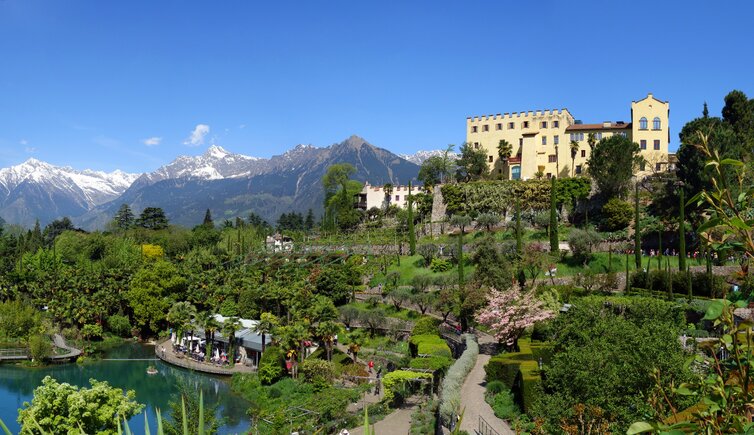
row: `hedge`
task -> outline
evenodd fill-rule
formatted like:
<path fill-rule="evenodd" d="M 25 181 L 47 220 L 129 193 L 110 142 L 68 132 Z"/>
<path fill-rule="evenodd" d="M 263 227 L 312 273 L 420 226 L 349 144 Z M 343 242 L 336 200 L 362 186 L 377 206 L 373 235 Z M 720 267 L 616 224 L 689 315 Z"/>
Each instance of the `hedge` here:
<path fill-rule="evenodd" d="M 689 277 L 689 272 L 671 271 L 670 272 L 670 279 L 673 292 L 684 295 L 684 297 L 688 295 L 688 282 L 691 277 L 692 291 L 692 296 L 699 297 L 715 298 L 721 296 L 725 289 L 725 282 L 723 277 L 715 275 L 710 276 L 705 272 L 692 272 Z M 667 270 L 652 270 L 649 272 L 636 272 L 631 275 L 631 284 L 632 288 L 648 289 L 650 288 L 654 291 L 665 291 L 667 294 L 668 274 Z"/>
<path fill-rule="evenodd" d="M 424 358 L 415 358 L 410 361 L 409 366 L 410 368 L 419 369 L 425 369 L 432 370 L 436 372 L 438 371 L 442 374 L 445 374 L 450 366 L 453 364 L 453 359 L 442 356 L 431 356 Z"/>
<path fill-rule="evenodd" d="M 435 335 L 439 334 L 439 330 L 440 320 L 429 316 L 424 316 L 417 320 L 415 323 L 411 333 L 412 336 L 425 335 Z"/>
<path fill-rule="evenodd" d="M 524 412 L 533 402 L 540 387 L 539 362 L 540 357 L 545 362 L 549 361 L 550 355 L 550 350 L 546 343 L 538 342 L 533 342 L 528 338 L 519 339 L 520 352 L 503 353 L 491 358 L 485 368 L 487 382 L 500 381 L 513 391 L 515 397 Z"/>
<path fill-rule="evenodd" d="M 389 402 L 393 400 L 395 396 L 395 391 L 399 385 L 402 385 L 406 382 L 416 379 L 432 379 L 433 375 L 430 373 L 417 372 L 404 370 L 396 370 L 385 375 L 382 380 L 385 401 Z"/>
<path fill-rule="evenodd" d="M 409 349 L 412 357 L 416 357 L 420 355 L 443 356 L 448 358 L 452 358 L 452 353 L 445 340 L 438 335 L 433 334 L 413 335 L 409 342 Z"/>
<path fill-rule="evenodd" d="M 460 412 L 461 402 L 461 390 L 466 377 L 474 366 L 478 356 L 479 350 L 479 346 L 472 334 L 466 334 L 465 338 L 466 342 L 466 348 L 463 353 L 450 368 L 443 381 L 441 390 L 439 410 L 445 424 L 449 424 L 453 416 Z"/>

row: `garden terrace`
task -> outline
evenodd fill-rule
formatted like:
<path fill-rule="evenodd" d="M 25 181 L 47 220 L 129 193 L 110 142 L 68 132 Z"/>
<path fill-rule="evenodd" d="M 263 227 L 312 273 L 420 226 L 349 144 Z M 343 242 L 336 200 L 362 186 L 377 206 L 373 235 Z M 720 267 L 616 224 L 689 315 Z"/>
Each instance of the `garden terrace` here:
<path fill-rule="evenodd" d="M 172 350 L 172 343 L 170 339 L 166 339 L 155 346 L 155 355 L 162 360 L 170 364 L 199 372 L 229 376 L 238 373 L 252 373 L 256 371 L 256 367 L 240 364 L 236 364 L 232 366 L 225 366 L 196 360 L 186 356 L 181 353 Z"/>

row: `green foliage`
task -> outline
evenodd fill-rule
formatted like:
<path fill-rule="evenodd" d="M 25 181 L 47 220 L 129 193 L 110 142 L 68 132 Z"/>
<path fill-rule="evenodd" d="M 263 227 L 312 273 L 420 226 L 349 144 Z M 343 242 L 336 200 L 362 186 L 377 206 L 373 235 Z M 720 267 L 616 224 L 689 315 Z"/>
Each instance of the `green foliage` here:
<path fill-rule="evenodd" d="M 42 384 L 34 390 L 34 397 L 31 403 L 25 402 L 19 413 L 18 421 L 22 428 L 23 433 L 36 434 L 47 433 L 56 434 L 77 433 L 81 430 L 86 433 L 115 433 L 118 425 L 117 416 L 128 419 L 142 410 L 143 406 L 135 402 L 135 391 L 129 391 L 124 393 L 122 389 L 112 387 L 106 382 L 90 380 L 91 388 L 81 388 L 65 383 L 61 384 L 48 375 L 43 379 Z"/>
<path fill-rule="evenodd" d="M 85 324 L 81 329 L 81 335 L 87 340 L 98 340 L 102 338 L 103 334 L 103 330 L 101 325 L 95 324 Z"/>
<path fill-rule="evenodd" d="M 284 376 L 285 353 L 284 350 L 277 346 L 268 346 L 262 356 L 259 363 L 258 370 L 259 381 L 264 385 L 270 385 L 276 382 Z"/>
<path fill-rule="evenodd" d="M 336 376 L 336 372 L 335 365 L 331 362 L 309 357 L 300 365 L 299 370 L 305 381 L 321 387 L 331 385 Z"/>
<path fill-rule="evenodd" d="M 457 161 L 456 180 L 466 182 L 480 180 L 488 175 L 489 171 L 489 167 L 487 161 L 487 156 L 484 149 L 476 149 L 468 143 L 464 143 L 460 148 L 460 157 Z"/>
<path fill-rule="evenodd" d="M 452 269 L 452 265 L 450 261 L 444 259 L 438 258 L 433 258 L 429 267 L 432 272 L 437 273 L 443 273 L 448 271 Z"/>
<path fill-rule="evenodd" d="M 178 393 L 172 396 L 168 403 L 169 413 L 169 418 L 163 418 L 161 421 L 164 435 L 213 435 L 217 433 L 218 427 L 223 421 L 216 419 L 217 405 L 211 406 L 204 406 L 203 397 L 201 391 L 198 396 L 189 386 L 183 383 L 179 383 L 178 388 Z"/>
<path fill-rule="evenodd" d="M 440 320 L 433 317 L 428 316 L 424 316 L 415 322 L 414 326 L 411 333 L 412 336 L 429 335 L 435 335 L 439 334 L 439 330 Z"/>
<path fill-rule="evenodd" d="M 568 242 L 574 259 L 585 265 L 591 260 L 594 247 L 602 240 L 599 234 L 589 229 L 584 230 L 578 229 L 572 229 L 570 233 Z"/>
<path fill-rule="evenodd" d="M 434 376 L 430 373 L 418 372 L 403 370 L 395 370 L 395 371 L 388 373 L 382 378 L 382 382 L 384 394 L 384 400 L 390 402 L 394 400 L 396 395 L 405 387 L 411 385 L 412 381 L 416 379 L 427 379 L 431 380 Z"/>
<path fill-rule="evenodd" d="M 438 335 L 434 334 L 426 334 L 424 335 L 413 335 L 410 339 L 409 344 L 409 348 L 412 356 L 415 357 L 419 355 L 442 356 L 450 358 L 452 357 L 451 351 L 445 340 Z"/>
<path fill-rule="evenodd" d="M 150 230 L 157 230 L 166 229 L 168 226 L 168 220 L 163 210 L 158 207 L 146 207 L 139 216 L 135 223 L 138 226 Z"/>
<path fill-rule="evenodd" d="M 605 198 L 624 197 L 627 192 L 635 169 L 639 167 L 643 159 L 640 153 L 640 148 L 638 144 L 621 135 L 616 134 L 599 141 L 592 151 L 587 164 L 589 169 L 589 173 L 594 180 L 600 192 Z"/>
<path fill-rule="evenodd" d="M 549 224 L 548 229 L 550 237 L 550 253 L 559 253 L 560 251 L 559 245 L 558 228 L 556 193 L 557 190 L 556 185 L 556 178 L 552 176 L 551 180 L 550 203 Z"/>
<path fill-rule="evenodd" d="M 453 363 L 453 359 L 443 356 L 431 356 L 424 358 L 413 358 L 409 363 L 409 367 L 415 369 L 421 369 L 430 370 L 444 374 Z"/>
<path fill-rule="evenodd" d="M 633 217 L 633 206 L 626 201 L 617 198 L 611 198 L 602 208 L 602 221 L 601 226 L 604 231 L 619 231 L 628 227 Z"/>
<path fill-rule="evenodd" d="M 490 237 L 486 237 L 477 243 L 473 257 L 473 261 L 476 266 L 476 272 L 473 278 L 481 285 L 500 290 L 504 290 L 510 287 L 513 274 L 510 264 L 503 256 L 494 240 Z"/>
<path fill-rule="evenodd" d="M 130 337 L 132 327 L 129 320 L 127 316 L 122 315 L 118 314 L 113 314 L 107 318 L 107 325 L 109 330 L 114 334 L 120 337 Z"/>
<path fill-rule="evenodd" d="M 506 388 L 502 391 L 494 395 L 488 400 L 494 412 L 495 416 L 504 420 L 511 420 L 518 416 L 520 412 L 518 406 L 515 402 L 513 393 Z"/>
<path fill-rule="evenodd" d="M 28 341 L 29 354 L 34 362 L 39 362 L 44 361 L 52 355 L 53 348 L 49 337 L 41 334 L 31 335 Z"/>
<path fill-rule="evenodd" d="M 684 272 L 661 270 L 652 270 L 648 272 L 638 271 L 631 275 L 631 284 L 632 288 L 641 289 L 650 289 L 666 291 L 669 282 L 673 293 L 684 295 L 687 293 L 687 286 L 689 278 L 691 278 L 692 288 L 692 295 L 710 298 L 720 298 L 725 290 L 726 283 L 722 276 L 716 275 L 710 275 L 705 272 L 692 272 L 689 277 L 689 272 Z"/>
<path fill-rule="evenodd" d="M 683 310 L 675 304 L 650 298 L 608 297 L 587 297 L 576 301 L 568 312 L 554 319 L 552 330 L 557 332 L 552 338 L 553 355 L 546 367 L 542 390 L 532 410 L 533 414 L 544 419 L 546 431 L 550 432 L 559 427 L 563 418 L 569 418 L 575 405 L 580 404 L 600 407 L 614 424 L 617 431 L 625 430 L 632 421 L 649 411 L 645 395 L 654 385 L 653 372 L 658 369 L 663 375 L 665 384 L 672 382 L 679 383 L 689 379 L 690 372 L 686 364 L 686 357 L 678 338 L 686 325 Z M 523 370 L 523 402 L 538 391 L 531 381 L 527 387 L 527 373 Z"/>

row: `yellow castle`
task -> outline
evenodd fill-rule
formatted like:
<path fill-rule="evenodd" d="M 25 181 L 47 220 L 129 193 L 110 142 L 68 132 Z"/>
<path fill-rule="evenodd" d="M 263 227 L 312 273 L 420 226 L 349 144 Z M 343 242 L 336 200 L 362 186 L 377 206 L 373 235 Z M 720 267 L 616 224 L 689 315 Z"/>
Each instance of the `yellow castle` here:
<path fill-rule="evenodd" d="M 669 136 L 669 102 L 658 100 L 650 92 L 646 98 L 632 102 L 630 122 L 617 121 L 613 122 L 608 121 L 596 124 L 585 124 L 575 119 L 567 109 L 507 113 L 467 118 L 467 143 L 477 149 L 482 149 L 486 152 L 492 175 L 506 179 L 527 179 L 543 176 L 569 177 L 579 175 L 585 171 L 592 147 L 603 138 L 618 134 L 622 135 L 639 144 L 646 162 L 641 168 L 637 168 L 637 175 L 647 175 L 669 169 L 673 155 L 668 154 Z M 511 153 L 506 163 L 499 158 L 498 145 L 503 140 L 511 145 Z"/>

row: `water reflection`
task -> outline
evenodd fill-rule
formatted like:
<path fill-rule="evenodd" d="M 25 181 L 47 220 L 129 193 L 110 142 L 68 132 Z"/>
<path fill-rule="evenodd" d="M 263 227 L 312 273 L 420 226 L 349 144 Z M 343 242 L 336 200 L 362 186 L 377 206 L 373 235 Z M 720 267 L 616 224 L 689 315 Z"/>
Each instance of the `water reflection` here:
<path fill-rule="evenodd" d="M 155 409 L 167 410 L 170 397 L 177 392 L 178 383 L 183 382 L 196 392 L 203 391 L 205 402 L 209 404 L 219 403 L 218 415 L 225 420 L 225 425 L 220 429 L 221 434 L 243 433 L 249 429 L 249 420 L 245 413 L 249 403 L 231 392 L 226 379 L 192 372 L 166 364 L 161 361 L 118 361 L 118 359 L 142 359 L 154 357 L 153 347 L 136 344 L 128 344 L 117 348 L 108 353 L 107 358 L 113 360 L 105 360 L 83 365 L 73 364 L 59 365 L 36 369 L 32 368 L 23 368 L 11 365 L 0 365 L 0 416 L 14 433 L 18 432 L 19 428 L 16 422 L 18 408 L 22 407 L 24 401 L 31 401 L 34 389 L 41 384 L 42 379 L 49 374 L 60 382 L 65 382 L 80 386 L 89 386 L 89 379 L 105 381 L 116 387 L 135 390 L 137 401 L 147 405 L 150 424 L 155 429 Z M 143 433 L 144 426 L 143 415 L 133 419 L 129 424 L 136 433 Z M 146 375 L 146 369 L 151 363 L 160 371 L 155 375 Z"/>

